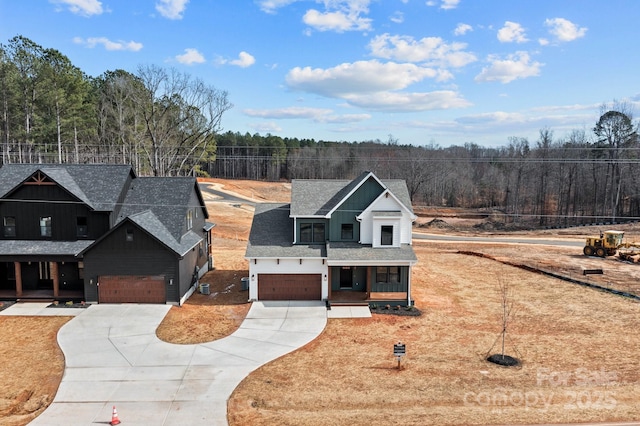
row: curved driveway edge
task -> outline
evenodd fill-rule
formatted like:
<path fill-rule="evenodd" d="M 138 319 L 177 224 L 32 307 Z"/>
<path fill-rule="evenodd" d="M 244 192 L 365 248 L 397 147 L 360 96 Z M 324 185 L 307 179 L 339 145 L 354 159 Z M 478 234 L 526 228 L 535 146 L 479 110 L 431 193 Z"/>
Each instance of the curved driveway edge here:
<path fill-rule="evenodd" d="M 65 372 L 54 401 L 31 425 L 73 425 L 108 424 L 111 419 L 113 406 L 116 406 L 120 422 L 127 425 L 227 425 L 227 401 L 236 386 L 252 371 L 264 364 L 309 343 L 323 331 L 327 321 L 327 311 L 323 302 L 254 302 L 240 328 L 230 336 L 212 342 L 194 345 L 179 345 L 166 343 L 156 337 L 155 330 L 171 307 L 167 305 L 94 305 L 62 327 L 58 335 L 58 341 L 65 356 Z"/>

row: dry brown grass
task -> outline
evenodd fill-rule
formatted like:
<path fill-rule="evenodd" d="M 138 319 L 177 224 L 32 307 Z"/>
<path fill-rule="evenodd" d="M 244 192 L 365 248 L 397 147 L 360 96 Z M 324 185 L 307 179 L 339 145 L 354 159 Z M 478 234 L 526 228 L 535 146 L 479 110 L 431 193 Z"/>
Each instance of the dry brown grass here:
<path fill-rule="evenodd" d="M 180 307 L 173 306 L 157 329 L 157 336 L 161 339 L 170 343 L 183 344 L 192 344 L 208 342 L 227 336 L 235 331 L 243 321 L 250 307 L 248 300 L 248 291 L 241 291 L 241 278 L 247 275 L 248 268 L 244 259 L 244 251 L 236 247 L 236 241 L 228 240 L 228 247 L 223 240 L 218 242 L 213 253 L 217 268 L 203 276 L 199 283 L 210 283 L 210 295 L 195 293 Z"/>
<path fill-rule="evenodd" d="M 70 317 L 22 317 L 2 316 L 0 320 L 0 340 L 3 344 L 0 348 L 0 358 L 2 362 L 2 380 L 0 384 L 0 424 L 8 426 L 25 425 L 36 417 L 52 402 L 61 380 L 64 367 L 64 357 L 56 342 L 58 329 L 72 318 Z"/>
<path fill-rule="evenodd" d="M 582 267 L 606 267 L 604 277 L 634 283 L 638 266 L 615 263 L 612 259 L 590 259 L 563 248 L 493 244 L 417 243 L 415 247 L 420 261 L 413 273 L 413 296 L 425 315 L 416 318 L 378 315 L 371 319 L 330 320 L 325 332 L 312 343 L 255 371 L 237 388 L 229 402 L 229 420 L 232 425 L 308 425 L 389 423 L 394 424 L 487 424 L 557 422 L 640 419 L 640 387 L 637 366 L 639 304 L 504 265 L 489 259 L 457 254 L 457 250 L 472 250 L 496 257 L 538 263 L 579 275 Z M 211 296 L 196 294 L 181 308 L 172 308 L 157 334 L 168 341 L 194 343 L 216 339 L 234 331 L 247 309 L 246 294 L 238 289 L 248 269 L 243 257 L 253 211 L 248 204 L 209 203 L 210 220 L 217 224 L 213 231 L 216 270 L 202 279 L 210 284 Z M 1 317 L 0 338 L 5 344 L 0 352 L 5 373 L 0 395 L 0 424 L 14 426 L 27 424 L 50 403 L 61 380 L 64 360 L 56 342 L 56 332 L 69 318 Z M 483 359 L 499 335 L 499 303 L 497 284 L 500 278 L 514 283 L 517 311 L 510 329 L 507 353 L 523 359 L 522 369 L 508 369 L 489 364 Z M 288 184 L 212 179 L 226 190 L 262 201 L 289 201 Z M 407 356 L 398 372 L 391 346 L 400 339 L 407 344 Z M 596 380 L 603 370 L 609 374 L 597 383 L 579 383 L 589 372 Z M 567 379 L 565 384 L 547 380 L 550 373 L 555 380 Z"/>
<path fill-rule="evenodd" d="M 459 254 L 418 243 L 415 247 L 420 261 L 413 273 L 414 296 L 424 315 L 417 318 L 378 315 L 371 319 L 330 320 L 325 332 L 312 343 L 255 371 L 239 385 L 229 401 L 229 420 L 232 425 L 312 425 L 396 423 L 411 425 L 468 425 L 627 420 L 640 418 L 640 386 L 636 358 L 640 340 L 634 332 L 640 325 L 640 304 L 618 297 L 594 291 L 504 265 L 492 260 Z M 496 366 L 484 360 L 500 332 L 500 307 L 498 285 L 499 280 L 507 280 L 513 287 L 517 311 L 508 334 L 507 354 L 523 359 L 523 368 L 512 369 Z M 407 356 L 400 372 L 392 355 L 393 344 L 400 340 L 407 344 Z M 497 344 L 491 352 L 500 352 Z"/>

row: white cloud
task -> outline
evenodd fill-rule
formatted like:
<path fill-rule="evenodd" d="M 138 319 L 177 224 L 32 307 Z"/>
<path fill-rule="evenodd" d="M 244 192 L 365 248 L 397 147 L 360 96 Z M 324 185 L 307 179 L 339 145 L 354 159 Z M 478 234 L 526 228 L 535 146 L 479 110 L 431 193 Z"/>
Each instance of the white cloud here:
<path fill-rule="evenodd" d="M 328 97 L 343 99 L 350 105 L 366 109 L 382 111 L 404 111 L 408 112 L 465 107 L 471 105 L 457 93 L 452 91 L 440 91 L 428 93 L 404 93 L 399 91 L 426 78 L 438 78 L 439 71 L 406 63 L 400 64 L 392 62 L 382 63 L 376 60 L 347 63 L 329 69 L 295 68 L 290 71 L 286 77 L 286 82 L 291 89 L 304 91 Z"/>
<path fill-rule="evenodd" d="M 459 36 L 466 34 L 468 32 L 473 31 L 473 27 L 471 25 L 463 23 L 459 23 L 456 27 L 454 31 L 454 35 Z"/>
<path fill-rule="evenodd" d="M 573 41 L 579 38 L 584 37 L 587 31 L 587 27 L 579 27 L 570 21 L 562 18 L 545 19 L 545 26 L 549 27 L 549 33 L 553 35 L 559 42 L 566 42 Z"/>
<path fill-rule="evenodd" d="M 427 78 L 434 78 L 438 76 L 438 71 L 413 64 L 400 64 L 392 62 L 382 63 L 376 60 L 370 61 L 360 61 L 352 63 L 344 63 L 335 67 L 327 69 L 304 67 L 297 67 L 289 71 L 286 77 L 286 83 L 292 89 L 314 93 L 329 97 L 343 98 L 347 95 L 362 94 L 391 90 L 399 90 Z"/>
<path fill-rule="evenodd" d="M 333 114 L 334 115 L 329 115 L 320 117 L 318 121 L 323 123 L 338 124 L 342 124 L 360 122 L 368 120 L 372 117 L 370 114 L 341 114 L 337 115 Z"/>
<path fill-rule="evenodd" d="M 94 48 L 98 45 L 102 45 L 106 50 L 111 51 L 130 51 L 137 52 L 143 48 L 143 44 L 138 42 L 131 41 L 127 42 L 123 41 L 112 41 L 105 37 L 92 37 L 85 39 L 76 36 L 73 40 L 74 43 L 84 45 L 89 48 Z"/>
<path fill-rule="evenodd" d="M 538 42 L 541 46 L 547 46 L 549 44 L 549 40 L 545 38 L 540 38 L 539 37 Z"/>
<path fill-rule="evenodd" d="M 303 22 L 319 31 L 333 31 L 340 32 L 356 30 L 357 31 L 362 31 L 371 29 L 371 19 L 359 17 L 359 14 L 348 14 L 342 11 L 328 12 L 320 12 L 314 9 L 312 9 L 307 11 L 303 17 Z"/>
<path fill-rule="evenodd" d="M 459 4 L 460 0 L 442 0 L 440 6 L 441 9 L 448 10 L 457 8 L 458 4 Z M 432 7 L 436 6 L 440 3 L 439 2 L 435 0 L 428 0 L 427 2 L 426 0 L 426 5 Z"/>
<path fill-rule="evenodd" d="M 192 48 L 185 49 L 185 53 L 181 55 L 177 55 L 175 58 L 179 63 L 187 65 L 198 64 L 206 62 L 205 58 L 196 48 Z"/>
<path fill-rule="evenodd" d="M 246 115 L 253 117 L 258 117 L 268 119 L 308 119 L 320 123 L 349 123 L 358 122 L 370 119 L 372 115 L 366 114 L 335 114 L 333 110 L 329 109 L 305 107 L 286 107 L 288 108 L 270 109 L 247 109 L 243 111 Z"/>
<path fill-rule="evenodd" d="M 461 0 L 442 0 L 442 4 L 440 8 L 443 9 L 447 10 L 451 9 L 455 9 L 458 5 L 460 1 Z"/>
<path fill-rule="evenodd" d="M 404 15 L 402 12 L 396 11 L 391 15 L 389 19 L 393 22 L 399 24 L 404 22 Z"/>
<path fill-rule="evenodd" d="M 101 1 L 96 0 L 49 0 L 54 4 L 66 5 L 71 12 L 83 16 L 100 15 L 104 12 Z"/>
<path fill-rule="evenodd" d="M 500 42 L 512 42 L 521 43 L 529 41 L 526 37 L 524 29 L 519 23 L 512 22 L 510 21 L 506 21 L 503 28 L 500 29 L 497 34 L 497 37 Z"/>
<path fill-rule="evenodd" d="M 239 55 L 238 59 L 232 60 L 228 62 L 232 65 L 238 66 L 242 68 L 246 68 L 249 67 L 255 63 L 255 59 L 253 56 L 246 52 L 242 51 Z"/>
<path fill-rule="evenodd" d="M 455 91 L 435 91 L 424 93 L 410 93 L 384 92 L 361 95 L 350 95 L 344 98 L 352 105 L 372 110 L 392 112 L 411 112 L 457 108 L 464 108 L 472 105 Z"/>
<path fill-rule="evenodd" d="M 307 107 L 286 107 L 288 108 L 270 109 L 245 109 L 243 112 L 247 115 L 253 117 L 276 119 L 295 119 L 306 118 L 304 119 L 314 118 L 318 116 L 331 114 L 333 111 L 330 109 L 315 108 Z"/>
<path fill-rule="evenodd" d="M 278 133 L 282 131 L 283 130 L 280 126 L 273 122 L 265 122 L 261 123 L 253 123 L 249 124 L 249 126 L 259 133 Z"/>
<path fill-rule="evenodd" d="M 300 0 L 261 0 L 257 2 L 261 10 L 266 13 L 271 13 L 269 14 L 275 13 L 277 9 L 286 6 Z"/>
<path fill-rule="evenodd" d="M 187 4 L 190 0 L 158 0 L 155 6 L 156 10 L 165 18 L 175 20 L 182 19 Z"/>
<path fill-rule="evenodd" d="M 475 81 L 482 82 L 498 81 L 505 84 L 515 80 L 539 75 L 542 64 L 538 62 L 531 62 L 528 52 L 517 52 L 514 54 L 510 55 L 505 59 L 501 59 L 496 56 L 489 56 L 488 59 L 491 64 L 483 69 L 479 75 L 475 77 Z"/>
<path fill-rule="evenodd" d="M 467 45 L 459 42 L 449 44 L 439 37 L 426 37 L 419 40 L 416 40 L 409 36 L 393 36 L 385 33 L 372 39 L 368 46 L 374 56 L 401 61 L 424 63 L 431 66 L 435 66 L 447 68 L 452 67 L 457 68 L 462 67 L 477 60 L 474 54 L 464 51 Z"/>

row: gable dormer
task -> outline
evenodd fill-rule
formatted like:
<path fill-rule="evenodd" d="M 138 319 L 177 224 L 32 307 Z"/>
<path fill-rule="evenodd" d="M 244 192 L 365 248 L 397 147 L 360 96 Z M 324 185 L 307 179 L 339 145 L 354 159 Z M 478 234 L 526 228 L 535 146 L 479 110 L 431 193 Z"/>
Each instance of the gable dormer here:
<path fill-rule="evenodd" d="M 411 234 L 412 228 L 412 224 L 416 218 L 411 209 L 403 203 L 388 189 L 387 189 L 360 214 L 355 218 L 360 222 L 361 236 L 360 243 L 365 244 L 370 244 L 374 247 L 379 248 L 384 248 L 399 247 L 403 244 L 411 244 L 412 240 Z"/>

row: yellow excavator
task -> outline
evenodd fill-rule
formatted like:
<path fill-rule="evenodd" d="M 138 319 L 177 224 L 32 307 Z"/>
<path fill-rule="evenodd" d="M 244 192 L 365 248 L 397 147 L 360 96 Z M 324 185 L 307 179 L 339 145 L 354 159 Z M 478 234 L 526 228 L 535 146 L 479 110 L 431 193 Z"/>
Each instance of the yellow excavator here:
<path fill-rule="evenodd" d="M 624 235 L 623 231 L 608 230 L 600 233 L 600 237 L 587 237 L 583 253 L 587 256 L 596 256 L 601 257 L 612 256 L 616 254 L 623 260 L 636 262 L 640 251 L 640 243 L 632 242 L 623 242 Z"/>

